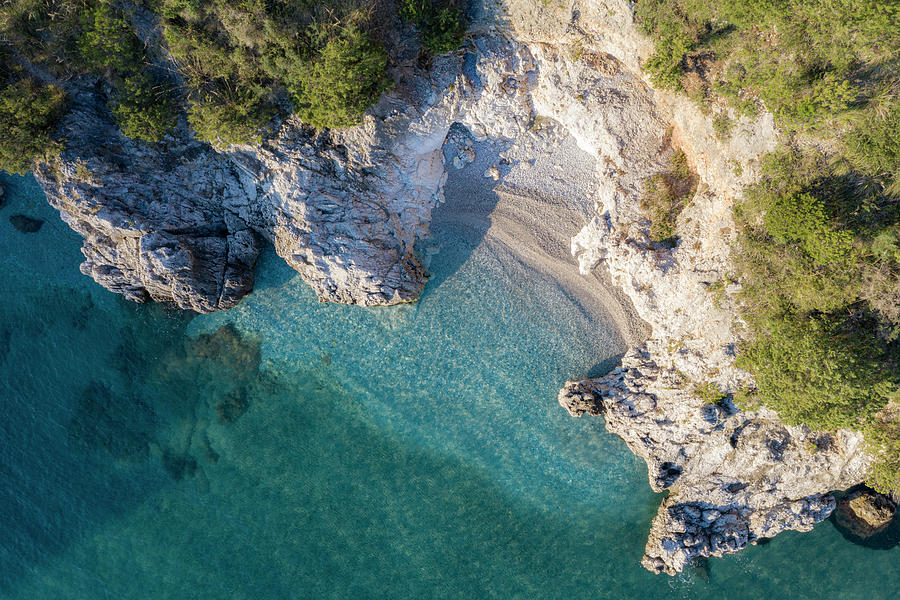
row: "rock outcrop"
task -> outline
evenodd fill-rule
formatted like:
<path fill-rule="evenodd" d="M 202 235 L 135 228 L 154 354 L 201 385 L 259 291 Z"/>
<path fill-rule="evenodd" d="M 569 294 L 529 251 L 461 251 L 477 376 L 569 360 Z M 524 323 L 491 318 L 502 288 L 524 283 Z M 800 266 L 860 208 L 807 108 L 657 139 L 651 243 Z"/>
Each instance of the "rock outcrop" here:
<path fill-rule="evenodd" d="M 657 492 L 670 490 L 652 525 L 643 563 L 650 570 L 674 574 L 696 559 L 733 552 L 788 529 L 806 531 L 829 516 L 837 504 L 829 491 L 846 488 L 864 479 L 868 461 L 861 436 L 853 432 L 817 433 L 805 427 L 785 427 L 771 410 L 739 411 L 727 397 L 712 405 L 693 392 L 691 385 L 673 364 L 657 363 L 668 354 L 655 340 L 626 355 L 621 366 L 602 379 L 571 382 L 560 392 L 560 402 L 573 416 L 603 414 L 607 429 L 623 438 L 633 452 L 647 461 L 650 486 Z"/>
<path fill-rule="evenodd" d="M 610 184 L 598 190 L 596 215 L 572 241 L 572 251 L 585 273 L 602 264 L 632 301 L 638 315 L 652 327 L 651 339 L 625 356 L 622 365 L 604 378 L 568 382 L 559 395 L 559 403 L 574 416 L 604 414 L 607 430 L 622 437 L 633 452 L 646 460 L 651 488 L 670 491 L 652 525 L 642 564 L 651 571 L 675 574 L 696 559 L 733 552 L 788 529 L 805 531 L 829 516 L 836 504 L 829 492 L 850 487 L 863 481 L 870 460 L 860 433 L 845 431 L 827 434 L 784 425 L 771 410 L 741 411 L 732 400 L 733 393 L 753 385 L 752 376 L 734 366 L 736 344 L 740 341 L 741 323 L 731 300 L 740 283 L 731 281 L 729 254 L 735 234 L 730 210 L 744 186 L 755 181 L 761 156 L 775 147 L 776 135 L 771 115 L 741 120 L 738 132 L 727 142 L 717 140 L 710 121 L 685 99 L 655 90 L 655 104 L 672 126 L 672 138 L 699 174 L 700 184 L 694 198 L 678 218 L 678 245 L 671 250 L 649 241 L 646 219 L 641 216 L 639 185 L 616 173 Z M 650 46 L 636 31 L 625 2 L 596 2 L 585 2 L 580 21 L 595 32 L 584 31 L 597 45 L 635 70 Z M 609 11 L 606 17 L 586 18 L 591 9 Z"/>
<path fill-rule="evenodd" d="M 453 123 L 465 124 L 477 139 L 512 140 L 529 135 L 537 117 L 560 121 L 593 156 L 606 156 L 608 169 L 660 170 L 665 128 L 643 83 L 609 56 L 588 52 L 573 62 L 569 49 L 545 44 L 522 44 L 497 34 L 474 37 L 465 51 L 436 58 L 428 73 L 412 65 L 398 71 L 399 86 L 369 111 L 360 126 L 340 131 L 314 132 L 292 117 L 260 146 L 219 149 L 193 141 L 184 123 L 162 143 L 149 145 L 125 138 L 113 124 L 101 90 L 71 84 L 72 107 L 59 129 L 68 146 L 60 159 L 37 169 L 37 178 L 66 222 L 85 237 L 83 271 L 109 289 L 137 301 L 168 301 L 200 313 L 232 306 L 252 288 L 252 267 L 258 251 L 257 237 L 271 240 L 277 252 L 312 286 L 321 300 L 364 305 L 383 305 L 416 300 L 425 283 L 425 273 L 414 250 L 416 241 L 427 236 L 432 208 L 442 201 L 445 173 L 441 148 Z M 640 179 L 635 174 L 628 183 L 636 187 Z"/>
<path fill-rule="evenodd" d="M 897 509 L 891 499 L 866 488 L 852 492 L 838 502 L 838 509 L 835 515 L 839 525 L 845 530 L 860 538 L 868 538 L 882 531 L 888 527 L 895 516 Z"/>
<path fill-rule="evenodd" d="M 235 166 L 219 156 L 206 145 L 192 140 L 183 122 L 167 140 L 152 145 L 127 139 L 114 124 L 101 90 L 83 83 L 69 85 L 70 107 L 59 128 L 66 141 L 66 149 L 56 161 L 39 165 L 35 173 L 51 204 L 59 210 L 64 221 L 85 238 L 82 249 L 85 259 L 80 270 L 108 289 L 140 303 L 149 300 L 171 302 L 184 309 L 206 312 L 232 307 L 253 288 L 253 269 L 259 250 L 257 235 L 228 208 L 248 200 Z"/>
<path fill-rule="evenodd" d="M 461 51 L 435 59 L 428 73 L 411 64 L 397 66 L 398 87 L 368 111 L 360 127 L 317 134 L 290 118 L 260 146 L 217 149 L 193 141 L 184 124 L 166 141 L 152 146 L 126 139 L 114 127 L 98 90 L 80 88 L 62 126 L 68 147 L 59 161 L 39 167 L 37 178 L 68 224 L 85 237 L 83 271 L 105 286 L 134 300 L 162 300 L 202 312 L 231 307 L 252 288 L 252 268 L 264 237 L 324 300 L 366 305 L 414 301 L 426 280 L 415 250 L 416 241 L 427 236 L 432 209 L 441 201 L 445 175 L 441 147 L 453 123 L 465 125 L 475 139 L 523 140 L 550 119 L 570 134 L 596 161 L 600 183 L 581 232 L 573 231 L 572 254 L 585 274 L 602 264 L 652 329 L 651 339 L 627 354 L 620 367 L 604 378 L 568 383 L 559 401 L 573 416 L 603 414 L 608 428 L 647 462 L 651 488 L 670 491 L 653 524 L 643 564 L 655 572 L 678 573 L 693 559 L 732 552 L 786 529 L 806 530 L 829 515 L 836 502 L 827 492 L 860 483 L 869 462 L 859 433 L 824 434 L 782 424 L 771 411 L 739 411 L 729 397 L 753 379 L 733 364 L 740 324 L 730 300 L 738 285 L 730 281 L 729 254 L 735 231 L 730 207 L 757 174 L 760 157 L 775 146 L 776 133 L 771 115 L 740 119 L 727 143 L 716 140 L 711 121 L 686 99 L 654 90 L 639 69 L 651 46 L 635 29 L 629 4 L 623 0 L 566 0 L 545 5 L 528 0 L 506 0 L 481 7 L 469 40 Z M 701 185 L 678 221 L 679 242 L 674 249 L 651 242 L 640 202 L 645 178 L 664 170 L 675 147 L 683 150 Z M 723 398 L 709 405 L 698 389 L 720 389 Z M 493 180 L 503 176 L 500 164 L 487 170 Z"/>

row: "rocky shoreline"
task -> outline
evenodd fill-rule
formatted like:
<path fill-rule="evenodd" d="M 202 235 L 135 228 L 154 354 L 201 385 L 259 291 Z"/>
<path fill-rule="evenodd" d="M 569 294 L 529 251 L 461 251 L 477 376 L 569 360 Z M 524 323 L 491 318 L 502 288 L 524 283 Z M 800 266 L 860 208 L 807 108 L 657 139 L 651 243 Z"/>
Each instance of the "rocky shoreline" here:
<path fill-rule="evenodd" d="M 217 149 L 194 141 L 184 122 L 166 141 L 152 146 L 125 139 L 113 124 L 100 91 L 86 81 L 68 84 L 73 107 L 60 126 L 68 147 L 59 160 L 37 168 L 37 179 L 66 222 L 85 237 L 81 270 L 106 288 L 137 301 L 165 301 L 200 313 L 229 308 L 252 290 L 254 263 L 265 240 L 312 286 L 321 300 L 370 306 L 415 301 L 427 278 L 414 247 L 427 237 L 432 210 L 442 201 L 446 175 L 442 147 L 454 123 L 466 127 L 474 139 L 509 143 L 534 138 L 535 153 L 542 151 L 537 133 L 548 121 L 563 129 L 596 161 L 599 185 L 581 231 L 572 231 L 571 251 L 583 274 L 604 267 L 652 331 L 648 341 L 626 354 L 621 366 L 602 379 L 568 382 L 559 401 L 573 416 L 604 414 L 606 426 L 647 462 L 651 488 L 670 491 L 654 521 L 643 563 L 650 571 L 676 573 L 697 558 L 733 552 L 786 529 L 806 530 L 830 515 L 836 504 L 830 493 L 862 482 L 869 460 L 859 433 L 822 434 L 782 424 L 771 411 L 741 412 L 729 397 L 753 381 L 733 364 L 740 326 L 730 298 L 737 286 L 729 280 L 729 251 L 735 235 L 730 206 L 757 174 L 759 157 L 775 147 L 776 133 L 771 115 L 740 121 L 729 142 L 717 141 L 710 120 L 686 99 L 654 90 L 639 70 L 650 44 L 634 29 L 629 4 L 621 0 L 573 0 L 547 7 L 529 0 L 506 0 L 501 7 L 480 10 L 465 48 L 435 59 L 428 72 L 411 64 L 397 67 L 398 86 L 367 113 L 360 127 L 318 134 L 292 118 L 260 146 Z M 675 148 L 682 150 L 701 181 L 695 196 L 678 220 L 679 244 L 673 249 L 651 242 L 640 205 L 644 179 L 664 170 Z M 711 405 L 696 390 L 711 385 L 724 396 Z M 497 164 L 490 176 L 503 177 L 503 164 Z"/>

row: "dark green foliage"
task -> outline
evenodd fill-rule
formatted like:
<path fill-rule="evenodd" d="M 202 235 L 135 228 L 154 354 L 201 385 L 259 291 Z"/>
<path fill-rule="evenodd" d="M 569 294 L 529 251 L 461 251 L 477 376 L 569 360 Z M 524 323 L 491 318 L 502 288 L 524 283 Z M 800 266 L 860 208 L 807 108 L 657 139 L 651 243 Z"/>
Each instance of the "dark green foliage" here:
<path fill-rule="evenodd" d="M 126 136 L 150 142 L 157 142 L 174 126 L 177 110 L 169 92 L 151 72 L 142 44 L 136 35 L 128 15 L 111 0 L 99 0 L 81 16 L 82 32 L 77 42 L 79 57 L 83 68 L 105 78 L 113 89 L 110 107 L 117 123 Z"/>
<path fill-rule="evenodd" d="M 162 48 L 146 47 L 136 34 L 132 21 L 133 4 L 110 0 L 8 0 L 0 4 L 0 37 L 30 63 L 63 80 L 87 72 L 104 80 L 114 118 L 127 136 L 152 142 L 160 140 L 175 123 L 181 99 L 198 138 L 220 144 L 258 143 L 277 118 L 296 110 L 301 118 L 315 127 L 344 127 L 356 124 L 365 110 L 392 84 L 387 72 L 392 49 L 384 44 L 395 39 L 389 28 L 395 25 L 399 3 L 362 0 L 146 0 L 140 4 L 160 16 L 167 52 L 174 58 L 184 85 L 180 90 L 156 68 Z M 466 28 L 456 0 L 429 0 L 418 5 L 422 12 L 408 15 L 417 22 L 423 45 L 434 53 L 446 52 L 461 44 Z M 406 9 L 417 6 L 407 1 Z"/>
<path fill-rule="evenodd" d="M 733 125 L 731 118 L 726 113 L 722 112 L 717 114 L 713 119 L 713 126 L 716 137 L 721 141 L 725 141 L 730 138 Z"/>
<path fill-rule="evenodd" d="M 862 430 L 880 459 L 870 474 L 873 485 L 900 490 L 900 419 L 894 406 L 900 373 L 896 347 L 900 332 L 900 182 L 900 105 L 896 73 L 900 57 L 900 4 L 891 0 L 640 0 L 635 8 L 639 24 L 656 41 L 656 52 L 644 65 L 657 85 L 673 89 L 702 86 L 690 94 L 704 102 L 719 97 L 743 115 L 754 115 L 762 105 L 774 114 L 790 146 L 793 134 L 818 137 L 833 151 L 827 156 L 783 149 L 767 159 L 762 182 L 750 189 L 735 213 L 742 231 L 735 259 L 743 285 L 739 304 L 750 334 L 740 364 L 754 372 L 759 389 L 752 396 L 778 411 L 787 422 L 827 429 L 850 427 Z M 725 120 L 717 117 L 713 126 L 720 140 L 728 134 Z"/>
<path fill-rule="evenodd" d="M 691 49 L 693 45 L 687 36 L 679 32 L 669 36 L 663 37 L 657 45 L 654 54 L 644 63 L 644 67 L 650 74 L 652 81 L 658 86 L 672 90 L 682 90 L 681 78 L 684 74 L 684 57 Z"/>
<path fill-rule="evenodd" d="M 400 15 L 405 19 L 416 24 L 421 31 L 423 47 L 436 54 L 440 54 L 452 51 L 459 47 L 463 42 L 466 29 L 458 0 L 401 0 Z"/>
<path fill-rule="evenodd" d="M 188 109 L 188 117 L 198 140 L 217 141 L 227 144 L 237 144 L 260 143 L 262 138 L 261 130 L 274 114 L 274 108 L 259 102 L 259 98 L 246 90 L 226 90 L 207 92 L 198 92 L 198 96 L 193 98 Z"/>
<path fill-rule="evenodd" d="M 126 136 L 150 142 L 158 142 L 172 126 L 176 119 L 177 109 L 170 95 L 145 72 L 138 72 L 137 74 L 127 77 L 118 89 L 111 109 L 118 125 Z"/>
<path fill-rule="evenodd" d="M 218 0 L 211 2 L 196 2 L 192 0 L 162 0 L 160 11 L 164 18 L 164 32 L 170 50 L 190 84 L 190 120 L 200 138 L 225 144 L 256 142 L 273 117 L 288 107 L 297 110 L 301 118 L 315 127 L 344 127 L 356 124 L 363 113 L 389 85 L 386 50 L 367 31 L 373 23 L 367 2 L 308 2 L 240 0 Z"/>
<path fill-rule="evenodd" d="M 831 265 L 846 266 L 851 253 L 853 236 L 849 231 L 836 229 L 826 216 L 823 202 L 807 193 L 778 198 L 765 214 L 765 227 L 776 244 L 796 244 L 812 261 L 814 265 Z"/>
<path fill-rule="evenodd" d="M 143 44 L 137 37 L 128 14 L 114 0 L 9 0 L 0 9 L 0 35 L 26 59 L 36 66 L 62 79 L 81 73 L 90 73 L 103 79 L 110 90 L 109 103 L 117 122 L 126 136 L 156 142 L 175 124 L 176 108 L 169 89 L 150 68 Z"/>
<path fill-rule="evenodd" d="M 641 207 L 651 222 L 650 236 L 653 241 L 674 246 L 676 239 L 675 231 L 678 216 L 693 196 L 697 183 L 697 177 L 688 168 L 686 157 L 682 151 L 678 150 L 671 155 L 669 171 L 655 174 L 644 181 L 645 188 L 641 203 Z"/>
<path fill-rule="evenodd" d="M 758 400 L 775 410 L 790 424 L 804 423 L 818 429 L 852 428 L 862 430 L 880 458 L 873 470 L 872 483 L 886 489 L 887 482 L 900 476 L 896 470 L 900 459 L 885 447 L 900 443 L 889 438 L 897 428 L 887 430 L 883 415 L 900 384 L 898 337 L 900 333 L 900 259 L 896 201 L 879 186 L 860 186 L 861 175 L 854 172 L 839 174 L 826 159 L 809 153 L 779 152 L 766 161 L 763 180 L 748 191 L 746 200 L 738 207 L 737 216 L 742 232 L 735 260 L 742 277 L 741 307 L 752 336 L 743 348 L 739 364 L 755 373 Z"/>
<path fill-rule="evenodd" d="M 110 79 L 140 70 L 143 59 L 143 49 L 124 13 L 109 0 L 101 0 L 83 14 L 81 20 L 81 35 L 77 42 L 78 49 L 82 63 L 87 69 Z"/>
<path fill-rule="evenodd" d="M 387 56 L 383 48 L 374 44 L 362 33 L 354 28 L 346 28 L 329 38 L 315 60 L 309 62 L 299 79 L 299 87 L 293 91 L 300 118 L 318 128 L 328 127 L 333 128 L 350 126 L 357 123 L 360 116 L 393 82 L 385 75 Z"/>
<path fill-rule="evenodd" d="M 900 47 L 900 4 L 889 0 L 796 0 L 789 2 L 774 0 L 640 0 L 635 9 L 638 24 L 656 41 L 656 50 L 645 66 L 657 84 L 672 89 L 679 89 L 688 64 L 687 55 L 703 53 L 711 54 L 724 66 L 713 81 L 707 82 L 717 94 L 731 99 L 735 106 L 745 112 L 751 112 L 757 99 L 780 119 L 782 126 L 793 128 L 823 128 L 827 120 L 850 108 L 864 91 L 864 82 L 857 77 L 861 64 L 887 65 Z"/>
<path fill-rule="evenodd" d="M 715 384 L 711 382 L 707 382 L 703 384 L 696 386 L 694 390 L 697 396 L 703 400 L 705 404 L 711 404 L 709 405 L 719 404 L 728 397 L 726 394 L 722 393 L 721 389 Z"/>
<path fill-rule="evenodd" d="M 847 323 L 828 317 L 798 318 L 789 312 L 754 323 L 758 326 L 756 339 L 744 349 L 739 365 L 751 368 L 755 374 L 760 396 L 764 403 L 777 411 L 786 422 L 793 425 L 806 424 L 817 429 L 853 428 L 864 429 L 871 420 L 887 403 L 887 395 L 896 388 L 897 382 L 887 367 L 885 352 L 865 329 L 847 327 Z"/>
<path fill-rule="evenodd" d="M 18 174 L 27 172 L 36 158 L 48 158 L 62 148 L 52 137 L 55 125 L 64 107 L 65 99 L 63 92 L 55 86 L 41 84 L 10 64 L 8 57 L 0 51 L 0 144 L 0 170 Z"/>
<path fill-rule="evenodd" d="M 168 47 L 189 82 L 190 120 L 200 138 L 221 143 L 255 143 L 275 115 L 294 110 L 302 120 L 318 128 L 347 127 L 358 123 L 364 111 L 392 84 L 387 72 L 390 49 L 382 43 L 391 37 L 383 34 L 395 15 L 396 4 L 375 4 L 373 0 L 326 0 L 322 1 L 260 0 L 159 0 Z M 399 9 L 402 16 L 418 24 L 423 45 L 433 52 L 447 52 L 461 43 L 465 28 L 455 1 L 402 0 Z"/>

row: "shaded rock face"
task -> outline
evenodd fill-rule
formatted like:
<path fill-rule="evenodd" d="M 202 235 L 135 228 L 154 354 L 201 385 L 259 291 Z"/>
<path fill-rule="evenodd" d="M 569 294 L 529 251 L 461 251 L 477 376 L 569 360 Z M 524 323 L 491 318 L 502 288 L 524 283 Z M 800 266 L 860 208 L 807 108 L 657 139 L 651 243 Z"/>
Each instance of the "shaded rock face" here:
<path fill-rule="evenodd" d="M 191 139 L 183 125 L 166 142 L 150 145 L 125 138 L 113 123 L 101 92 L 88 86 L 72 86 L 69 90 L 72 108 L 62 121 L 59 132 L 66 140 L 67 148 L 56 162 L 40 165 L 35 173 L 52 206 L 60 210 L 63 220 L 85 238 L 82 249 L 85 259 L 80 270 L 108 289 L 140 303 L 150 300 L 174 303 L 181 308 L 204 313 L 233 306 L 252 289 L 254 264 L 259 251 L 256 233 L 229 211 L 229 206 L 250 201 L 233 166 L 206 146 Z"/>
<path fill-rule="evenodd" d="M 807 531 L 830 515 L 837 503 L 829 491 L 847 488 L 864 478 L 868 460 L 861 435 L 846 431 L 824 436 L 807 428 L 784 426 L 772 411 L 741 412 L 728 402 L 712 406 L 683 389 L 683 380 L 670 369 L 656 363 L 654 353 L 643 347 L 626 355 L 622 365 L 605 378 L 568 383 L 559 395 L 560 404 L 576 417 L 584 403 L 598 407 L 605 417 L 607 429 L 623 438 L 634 453 L 647 461 L 650 486 L 657 492 L 669 490 L 652 525 L 642 564 L 651 571 L 675 574 L 697 559 L 734 552 L 785 530 Z"/>
<path fill-rule="evenodd" d="M 414 301 L 424 286 L 426 277 L 413 248 L 416 239 L 427 231 L 431 208 L 441 199 L 440 188 L 443 183 L 443 166 L 439 156 L 429 147 L 422 158 L 413 153 L 403 155 L 409 162 L 422 161 L 419 186 L 413 185 L 407 172 L 398 168 L 401 156 L 389 154 L 383 146 L 361 145 L 362 154 L 354 156 L 327 132 L 316 135 L 296 121 L 289 121 L 276 136 L 261 147 L 234 150 L 230 156 L 242 169 L 259 197 L 268 200 L 244 216 L 255 228 L 273 242 L 277 253 L 311 285 L 321 300 L 368 306 Z M 409 167 L 416 173 L 417 164 Z"/>
<path fill-rule="evenodd" d="M 851 493 L 838 502 L 838 509 L 835 515 L 838 525 L 855 537 L 866 539 L 886 529 L 891 523 L 896 513 L 896 505 L 887 497 L 865 488 Z"/>
<path fill-rule="evenodd" d="M 733 202 L 758 175 L 760 157 L 776 145 L 772 115 L 739 119 L 730 140 L 718 142 L 711 122 L 689 100 L 652 89 L 639 67 L 653 48 L 634 26 L 630 5 L 623 0 L 569 0 L 546 7 L 529 0 L 504 0 L 484 8 L 465 49 L 436 59 L 427 74 L 408 64 L 398 69 L 398 88 L 371 109 L 357 128 L 317 134 L 290 118 L 262 146 L 215 149 L 193 141 L 182 126 L 173 138 L 152 147 L 127 140 L 115 129 L 97 91 L 76 89 L 74 110 L 62 124 L 69 148 L 58 163 L 41 166 L 36 176 L 65 220 L 85 237 L 83 271 L 110 289 L 137 301 L 160 300 L 202 312 L 231 307 L 252 288 L 252 267 L 258 251 L 257 236 L 267 239 L 323 300 L 368 305 L 414 301 L 426 279 L 413 247 L 427 234 L 432 210 L 442 199 L 445 175 L 441 147 L 453 123 L 464 125 L 476 140 L 522 140 L 545 120 L 552 120 L 596 160 L 599 186 L 582 230 L 572 232 L 571 254 L 583 273 L 604 267 L 652 330 L 651 338 L 625 356 L 620 367 L 604 378 L 567 383 L 558 400 L 572 415 L 604 415 L 606 426 L 647 462 L 651 488 L 670 491 L 653 522 L 642 564 L 652 571 L 674 574 L 691 562 L 761 543 L 785 529 L 808 530 L 835 510 L 831 491 L 861 483 L 870 459 L 859 434 L 845 431 L 828 434 L 783 425 L 772 411 L 741 412 L 729 399 L 709 406 L 693 391 L 697 385 L 715 385 L 727 395 L 753 384 L 751 375 L 734 366 L 738 319 L 731 299 L 739 284 L 728 285 L 720 302 L 707 291 L 712 283 L 730 280 L 730 252 L 734 239 Z M 695 196 L 679 217 L 675 249 L 652 243 L 640 204 L 645 178 L 665 170 L 674 145 L 683 150 L 701 182 Z M 249 405 L 243 393 L 228 391 L 215 408 L 223 422 L 237 418 Z M 191 466 L 174 460 L 173 471 L 184 474 Z M 487 169 L 492 179 L 503 177 L 497 166 Z"/>
<path fill-rule="evenodd" d="M 805 531 L 829 516 L 837 504 L 831 493 L 863 482 L 871 459 L 860 434 L 849 431 L 825 433 L 785 426 L 771 410 L 740 411 L 731 400 L 733 393 L 753 385 L 752 375 L 735 367 L 735 349 L 740 341 L 740 324 L 733 298 L 740 284 L 729 283 L 720 299 L 709 292 L 710 284 L 731 281 L 730 251 L 735 237 L 731 208 L 744 187 L 758 177 L 760 157 L 775 147 L 776 135 L 771 115 L 740 119 L 736 135 L 726 142 L 717 141 L 711 123 L 686 99 L 654 90 L 651 97 L 672 126 L 672 142 L 683 150 L 701 182 L 694 197 L 678 219 L 676 248 L 669 249 L 650 242 L 649 224 L 640 211 L 641 181 L 649 172 L 620 167 L 596 193 L 596 216 L 572 239 L 572 251 L 584 273 L 602 265 L 631 300 L 637 312 L 653 329 L 649 340 L 625 355 L 621 366 L 604 378 L 568 382 L 559 395 L 559 403 L 574 416 L 603 413 L 608 431 L 622 437 L 634 453 L 647 461 L 649 485 L 656 491 L 670 491 L 654 519 L 642 562 L 652 572 L 675 574 L 692 562 L 737 551 L 789 529 Z M 638 74 L 640 61 L 651 51 L 650 42 L 637 33 L 629 7 L 619 1 L 586 0 L 570 11 L 580 10 L 582 31 L 599 48 L 619 58 L 622 67 Z M 726 398 L 715 404 L 706 403 L 696 389 L 711 385 L 721 390 Z"/>

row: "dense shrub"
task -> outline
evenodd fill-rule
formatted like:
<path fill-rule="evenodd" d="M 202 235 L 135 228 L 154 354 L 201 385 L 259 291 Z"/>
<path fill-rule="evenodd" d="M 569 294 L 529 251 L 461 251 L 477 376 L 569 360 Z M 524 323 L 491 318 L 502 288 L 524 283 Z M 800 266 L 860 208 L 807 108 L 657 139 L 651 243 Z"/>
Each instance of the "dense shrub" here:
<path fill-rule="evenodd" d="M 30 78 L 21 74 L 5 73 L 0 72 L 0 130 L 3 134 L 0 138 L 0 170 L 18 174 L 23 174 L 30 169 L 35 158 L 48 157 L 60 149 L 59 144 L 53 140 L 52 133 L 64 105 L 64 93 L 54 86 L 43 85 Z"/>
<path fill-rule="evenodd" d="M 157 143 L 172 127 L 176 120 L 177 108 L 168 92 L 143 71 L 128 77 L 127 76 L 119 87 L 111 107 L 116 122 L 127 137 Z"/>
<path fill-rule="evenodd" d="M 886 405 L 888 394 L 895 389 L 898 382 L 889 369 L 884 352 L 865 329 L 847 327 L 847 323 L 822 317 L 797 318 L 794 314 L 788 312 L 756 322 L 757 334 L 753 342 L 747 345 L 738 364 L 752 369 L 756 375 L 759 398 L 776 410 L 786 423 L 794 425 L 805 424 L 817 429 L 853 428 L 865 429 L 877 413 Z"/>
<path fill-rule="evenodd" d="M 199 137 L 212 141 L 228 143 L 255 142 L 275 114 L 296 111 L 302 120 L 318 128 L 347 127 L 358 123 L 363 113 L 392 84 L 387 72 L 389 55 L 383 41 L 391 38 L 383 31 L 393 23 L 391 14 L 372 0 L 325 0 L 321 2 L 294 2 L 287 0 L 215 0 L 209 3 L 192 0 L 160 0 L 160 8 L 168 47 L 187 79 L 192 107 L 188 115 Z M 400 14 L 418 24 L 423 45 L 435 52 L 445 52 L 459 45 L 466 28 L 453 0 L 400 0 Z"/>
<path fill-rule="evenodd" d="M 717 77 L 706 83 L 721 96 L 730 97 L 736 106 L 746 112 L 754 108 L 754 99 L 762 101 L 788 128 L 821 128 L 826 120 L 851 107 L 862 91 L 863 83 L 857 76 L 860 64 L 887 65 L 900 47 L 900 5 L 889 0 L 849 0 L 841 2 L 826 0 L 797 0 L 789 3 L 775 0 L 639 0 L 635 9 L 637 22 L 656 42 L 655 52 L 644 66 L 657 84 L 672 89 L 679 89 L 688 64 L 685 58 L 693 53 L 710 54 L 724 64 Z"/>
<path fill-rule="evenodd" d="M 91 73 L 103 79 L 110 90 L 109 103 L 115 119 L 125 135 L 148 141 L 157 141 L 174 125 L 176 109 L 170 90 L 150 68 L 145 49 L 135 32 L 128 14 L 113 0 L 9 0 L 0 9 L 0 36 L 17 49 L 22 56 L 44 70 L 61 78 L 68 78 L 74 74 Z"/>
<path fill-rule="evenodd" d="M 299 86 L 293 92 L 301 119 L 318 128 L 327 127 L 331 128 L 352 126 L 357 123 L 360 116 L 392 83 L 385 73 L 387 55 L 383 48 L 374 44 L 361 32 L 352 27 L 342 29 L 339 33 L 330 36 L 318 56 L 307 65 L 299 79 Z"/>
<path fill-rule="evenodd" d="M 179 100 L 187 109 L 188 118 L 198 138 L 220 144 L 257 143 L 276 117 L 295 111 L 314 127 L 346 127 L 357 123 L 365 110 L 391 85 L 387 72 L 391 48 L 384 46 L 397 38 L 390 32 L 400 7 L 416 9 L 405 16 L 416 21 L 423 46 L 433 53 L 447 52 L 461 44 L 466 28 L 457 0 L 402 0 L 384 3 L 370 0 L 145 0 L 138 4 L 160 15 L 167 53 L 174 59 L 181 76 L 168 79 L 151 65 L 159 60 L 159 49 L 148 47 L 135 35 L 132 4 L 111 0 L 7 0 L 0 4 L 0 41 L 13 46 L 24 59 L 62 79 L 89 72 L 105 81 L 113 114 L 125 135 L 151 142 L 160 140 L 175 123 Z M 179 90 L 174 84 L 175 79 L 185 83 Z"/>
<path fill-rule="evenodd" d="M 464 23 L 461 9 L 457 0 L 401 0 L 400 14 L 403 18 L 416 24 L 421 30 L 423 46 L 433 53 L 438 54 L 449 52 L 459 47 L 463 41 L 466 28 Z"/>
<path fill-rule="evenodd" d="M 678 90 L 682 88 L 681 79 L 684 74 L 684 57 L 689 52 L 693 45 L 687 36 L 679 32 L 662 38 L 657 45 L 654 53 L 644 64 L 644 68 L 650 73 L 651 79 L 656 85 L 667 89 Z"/>
<path fill-rule="evenodd" d="M 751 330 L 738 364 L 754 372 L 760 401 L 777 411 L 787 422 L 825 429 L 848 427 L 863 431 L 880 458 L 872 472 L 871 483 L 885 489 L 888 482 L 899 477 L 900 458 L 892 454 L 900 442 L 891 438 L 899 430 L 883 417 L 900 385 L 898 339 L 900 332 L 900 262 L 896 202 L 881 186 L 859 186 L 860 174 L 836 172 L 829 161 L 808 152 L 778 152 L 765 163 L 763 180 L 748 191 L 736 214 L 742 231 L 735 261 L 742 278 L 741 314 Z"/>
<path fill-rule="evenodd" d="M 83 13 L 81 20 L 81 34 L 77 42 L 81 62 L 86 68 L 110 79 L 120 77 L 125 74 L 141 70 L 143 55 L 142 47 L 124 13 L 109 0 L 101 0 Z"/>

